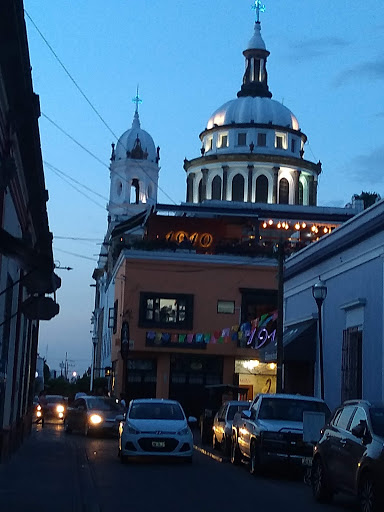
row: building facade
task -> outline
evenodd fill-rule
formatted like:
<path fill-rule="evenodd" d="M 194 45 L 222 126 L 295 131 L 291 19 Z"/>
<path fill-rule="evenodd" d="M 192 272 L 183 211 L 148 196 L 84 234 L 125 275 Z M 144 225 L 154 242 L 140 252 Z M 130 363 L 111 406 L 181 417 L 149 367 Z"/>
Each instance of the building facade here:
<path fill-rule="evenodd" d="M 40 113 L 38 96 L 33 92 L 28 48 L 24 18 L 23 2 L 19 0 L 5 0 L 0 6 L 0 459 L 5 458 L 20 444 L 31 425 L 31 409 L 33 394 L 40 320 L 49 320 L 60 311 L 55 299 L 55 291 L 60 285 L 60 280 L 54 273 L 52 250 L 52 235 L 49 230 L 46 205 L 48 194 L 45 188 L 38 123 Z"/>
<path fill-rule="evenodd" d="M 319 278 L 326 284 L 327 294 L 322 306 L 322 335 L 324 370 L 323 369 L 325 399 L 330 407 L 336 407 L 342 400 L 361 398 L 373 401 L 384 401 L 384 346 L 383 342 L 384 330 L 384 269 L 383 260 L 384 238 L 383 222 L 384 216 L 384 202 L 380 201 L 344 224 L 325 238 L 289 258 L 286 262 L 284 285 L 285 305 L 285 326 L 300 333 L 301 327 L 314 322 L 316 326 L 315 333 L 318 333 L 318 310 L 312 294 L 312 288 Z M 320 367 L 319 338 L 317 334 L 315 338 L 305 335 L 301 339 L 301 349 L 304 350 L 310 346 L 315 350 L 315 375 L 314 386 L 316 395 L 320 395 Z"/>

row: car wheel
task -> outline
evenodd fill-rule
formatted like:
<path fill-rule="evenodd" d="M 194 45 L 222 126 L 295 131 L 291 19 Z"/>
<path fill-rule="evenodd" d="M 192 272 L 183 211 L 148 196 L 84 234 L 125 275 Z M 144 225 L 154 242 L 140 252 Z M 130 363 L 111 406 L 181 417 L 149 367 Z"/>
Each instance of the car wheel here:
<path fill-rule="evenodd" d="M 316 457 L 313 461 L 311 476 L 312 492 L 314 497 L 317 502 L 322 503 L 327 503 L 331 501 L 333 496 L 333 493 L 330 487 L 324 466 L 324 465 L 320 457 Z"/>
<path fill-rule="evenodd" d="M 235 465 L 239 465 L 241 462 L 241 455 L 239 447 L 235 437 L 233 437 L 231 445 L 231 463 Z"/>
<path fill-rule="evenodd" d="M 64 431 L 69 434 L 73 431 L 72 430 L 70 427 L 67 419 L 65 419 L 64 422 Z"/>
<path fill-rule="evenodd" d="M 377 490 L 375 484 L 373 480 L 369 474 L 365 474 L 361 478 L 358 491 L 358 497 L 359 505 L 361 512 L 379 512 L 379 506 L 382 511 L 382 502 L 380 505 Z"/>
<path fill-rule="evenodd" d="M 249 470 L 252 475 L 257 475 L 260 471 L 260 456 L 259 449 L 255 441 L 253 441 L 251 445 L 250 453 L 250 457 Z"/>
<path fill-rule="evenodd" d="M 215 433 L 213 433 L 212 447 L 215 449 L 217 449 L 221 446 L 220 445 L 217 440 Z"/>

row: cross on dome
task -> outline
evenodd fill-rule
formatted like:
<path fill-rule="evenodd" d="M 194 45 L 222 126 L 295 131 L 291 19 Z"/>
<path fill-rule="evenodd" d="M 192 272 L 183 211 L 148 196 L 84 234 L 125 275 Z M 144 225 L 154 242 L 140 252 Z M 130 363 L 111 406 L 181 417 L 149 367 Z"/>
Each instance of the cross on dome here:
<path fill-rule="evenodd" d="M 261 12 L 264 13 L 266 9 L 264 4 L 260 1 L 262 0 L 255 0 L 254 4 L 252 7 L 252 9 L 256 11 L 256 22 L 259 23 L 260 23 L 260 14 Z"/>
<path fill-rule="evenodd" d="M 136 104 L 136 108 L 135 112 L 138 113 L 138 108 L 139 104 L 141 104 L 143 100 L 139 97 L 139 88 L 137 85 L 137 93 L 135 97 L 133 99 L 132 97 L 132 102 Z"/>

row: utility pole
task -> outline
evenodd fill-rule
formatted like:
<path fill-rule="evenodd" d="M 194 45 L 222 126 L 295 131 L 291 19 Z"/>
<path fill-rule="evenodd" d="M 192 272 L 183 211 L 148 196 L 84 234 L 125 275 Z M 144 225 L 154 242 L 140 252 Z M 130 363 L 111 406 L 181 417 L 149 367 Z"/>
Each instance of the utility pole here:
<path fill-rule="evenodd" d="M 284 263 L 284 242 L 281 236 L 278 246 L 277 256 L 278 258 L 278 288 L 277 307 L 278 311 L 277 324 L 277 330 L 276 334 L 277 338 L 277 372 L 276 389 L 277 393 L 284 393 L 283 365 L 284 359 L 283 332 L 283 316 L 284 312 L 283 308 L 284 304 L 284 285 L 283 281 Z"/>

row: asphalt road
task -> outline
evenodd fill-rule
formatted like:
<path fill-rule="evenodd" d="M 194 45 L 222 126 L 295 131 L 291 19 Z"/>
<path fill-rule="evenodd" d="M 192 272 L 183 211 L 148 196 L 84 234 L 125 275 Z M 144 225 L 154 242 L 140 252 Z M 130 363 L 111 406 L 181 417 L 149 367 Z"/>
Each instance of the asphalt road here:
<path fill-rule="evenodd" d="M 0 465 L 0 511 L 8 512 L 52 512 L 126 512 L 220 512 L 224 511 L 293 512 L 351 512 L 355 510 L 354 502 L 348 497 L 337 496 L 333 505 L 318 505 L 313 500 L 310 488 L 304 484 L 301 474 L 291 471 L 279 472 L 275 470 L 258 477 L 250 475 L 246 465 L 236 467 L 227 462 L 219 462 L 199 452 L 195 452 L 193 464 L 158 460 L 133 461 L 123 466 L 117 456 L 117 439 L 86 438 L 80 434 L 65 434 L 62 425 L 46 424 L 44 428 L 37 426 L 30 437 L 8 463 Z"/>
<path fill-rule="evenodd" d="M 314 503 L 310 488 L 304 484 L 301 473 L 290 471 L 270 471 L 261 477 L 256 477 L 249 474 L 247 466 L 236 467 L 227 462 L 219 462 L 196 451 L 192 464 L 161 460 L 132 461 L 122 466 L 117 456 L 117 441 L 113 439 L 86 438 L 72 434 L 69 442 L 74 443 L 80 451 L 85 450 L 90 471 L 95 510 L 106 512 L 122 509 L 134 512 L 152 512 L 156 511 L 179 512 L 210 512 L 258 510 L 258 512 L 270 512 L 293 511 L 298 512 L 319 511 L 353 511 L 354 504 L 349 497 L 337 497 L 333 505 L 319 505 Z"/>

